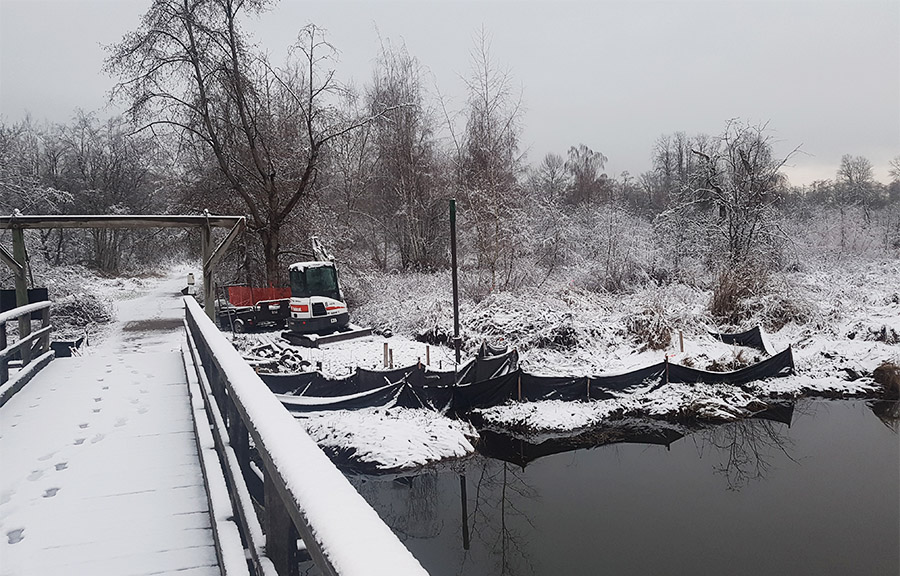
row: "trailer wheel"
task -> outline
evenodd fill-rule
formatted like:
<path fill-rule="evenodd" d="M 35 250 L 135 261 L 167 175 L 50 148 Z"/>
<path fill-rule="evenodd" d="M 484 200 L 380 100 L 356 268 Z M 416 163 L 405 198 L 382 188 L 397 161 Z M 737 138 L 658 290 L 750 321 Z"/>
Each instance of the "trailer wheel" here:
<path fill-rule="evenodd" d="M 243 333 L 246 331 L 246 327 L 245 322 L 241 319 L 235 319 L 233 322 L 233 331 L 236 333 Z"/>

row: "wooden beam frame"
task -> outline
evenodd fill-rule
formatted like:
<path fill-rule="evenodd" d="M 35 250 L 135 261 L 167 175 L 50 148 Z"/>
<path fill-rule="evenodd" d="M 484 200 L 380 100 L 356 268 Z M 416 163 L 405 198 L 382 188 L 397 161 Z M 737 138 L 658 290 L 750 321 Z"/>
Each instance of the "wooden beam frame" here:
<path fill-rule="evenodd" d="M 25 276 L 24 240 L 23 231 L 27 229 L 96 229 L 200 228 L 201 232 L 201 252 L 204 286 L 204 305 L 207 315 L 214 320 L 215 316 L 215 295 L 213 275 L 213 268 L 220 260 L 231 243 L 243 229 L 246 219 L 242 216 L 212 215 L 205 211 L 203 215 L 24 215 L 18 214 L 0 217 L 0 227 L 12 229 L 13 235 L 13 255 L 1 246 L 0 257 L 14 272 L 16 277 L 17 307 L 27 304 L 27 286 Z M 232 228 L 224 239 L 212 250 L 212 227 Z M 28 330 L 23 326 L 19 328 Z"/>

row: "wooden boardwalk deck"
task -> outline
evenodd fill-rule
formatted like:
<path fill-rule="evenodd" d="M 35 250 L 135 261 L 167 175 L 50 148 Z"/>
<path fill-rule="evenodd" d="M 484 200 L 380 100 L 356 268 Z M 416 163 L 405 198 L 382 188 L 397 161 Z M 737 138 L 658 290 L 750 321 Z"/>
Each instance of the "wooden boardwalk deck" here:
<path fill-rule="evenodd" d="M 0 410 L 0 575 L 74 574 L 114 575 L 177 573 L 181 575 L 219 574 L 208 510 L 207 497 L 198 456 L 186 379 L 179 349 L 181 304 L 177 297 L 178 281 L 167 281 L 146 297 L 120 303 L 119 322 L 105 344 L 87 356 L 56 359 Z"/>

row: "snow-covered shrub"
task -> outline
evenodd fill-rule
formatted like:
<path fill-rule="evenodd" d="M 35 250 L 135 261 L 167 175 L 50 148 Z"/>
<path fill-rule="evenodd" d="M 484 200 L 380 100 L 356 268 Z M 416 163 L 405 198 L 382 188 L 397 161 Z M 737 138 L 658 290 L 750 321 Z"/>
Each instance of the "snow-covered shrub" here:
<path fill-rule="evenodd" d="M 451 274 L 447 271 L 430 273 L 424 272 L 412 272 L 401 274 L 390 274 L 375 272 L 366 274 L 342 275 L 343 286 L 350 305 L 351 322 L 382 329 L 390 328 L 394 333 L 412 336 L 421 331 L 436 327 L 443 332 L 452 327 L 453 311 Z"/>
<path fill-rule="evenodd" d="M 113 308 L 109 301 L 95 294 L 84 292 L 68 295 L 62 298 L 54 300 L 51 312 L 56 333 L 66 334 L 77 333 L 90 325 L 107 323 L 113 320 Z"/>
<path fill-rule="evenodd" d="M 672 343 L 673 328 L 670 319 L 659 302 L 655 302 L 636 313 L 626 316 L 625 323 L 627 333 L 637 341 L 644 344 L 648 349 L 659 350 L 666 349 Z"/>

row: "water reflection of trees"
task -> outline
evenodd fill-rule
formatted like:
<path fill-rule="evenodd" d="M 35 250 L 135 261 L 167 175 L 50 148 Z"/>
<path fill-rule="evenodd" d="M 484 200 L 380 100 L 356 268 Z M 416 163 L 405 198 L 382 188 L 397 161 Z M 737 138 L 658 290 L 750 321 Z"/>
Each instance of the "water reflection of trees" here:
<path fill-rule="evenodd" d="M 363 497 L 377 508 L 380 516 L 403 541 L 409 538 L 429 539 L 437 536 L 443 531 L 443 521 L 439 512 L 439 474 L 434 470 L 423 472 L 415 476 L 397 477 L 387 481 L 356 482 L 356 488 Z M 398 498 L 390 493 L 398 491 L 403 492 L 405 496 Z M 383 489 L 389 484 L 390 490 Z"/>
<path fill-rule="evenodd" d="M 870 402 L 867 404 L 877 418 L 895 433 L 900 433 L 900 401 L 890 400 L 879 400 Z"/>
<path fill-rule="evenodd" d="M 781 431 L 785 425 L 774 421 L 755 419 L 743 419 L 702 430 L 698 435 L 701 449 L 708 448 L 719 452 L 722 457 L 722 462 L 714 468 L 715 472 L 724 476 L 729 490 L 740 490 L 752 481 L 765 479 L 772 470 L 776 456 L 779 452 L 792 461 L 796 462 L 789 452 L 793 442 Z"/>
<path fill-rule="evenodd" d="M 474 483 L 474 506 L 468 518 L 472 542 L 480 545 L 490 555 L 495 557 L 496 573 L 505 575 L 532 574 L 533 570 L 528 544 L 528 531 L 536 528 L 523 509 L 523 503 L 536 498 L 537 492 L 525 482 L 524 470 L 505 462 L 481 458 L 476 466 L 470 467 L 467 478 Z M 472 551 L 466 549 L 459 573 L 465 573 L 466 564 L 471 558 Z"/>

